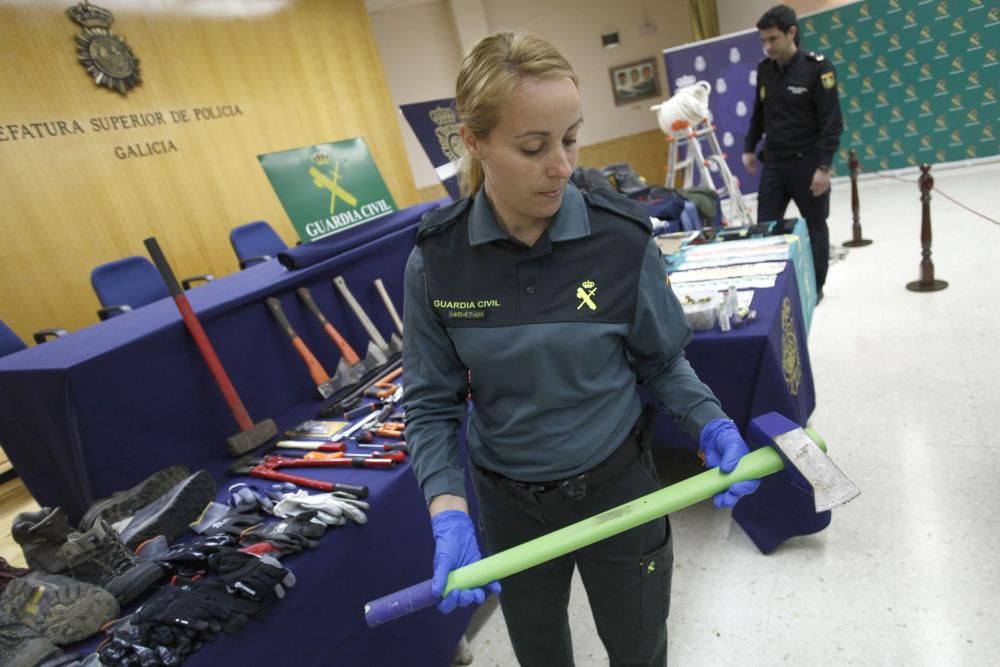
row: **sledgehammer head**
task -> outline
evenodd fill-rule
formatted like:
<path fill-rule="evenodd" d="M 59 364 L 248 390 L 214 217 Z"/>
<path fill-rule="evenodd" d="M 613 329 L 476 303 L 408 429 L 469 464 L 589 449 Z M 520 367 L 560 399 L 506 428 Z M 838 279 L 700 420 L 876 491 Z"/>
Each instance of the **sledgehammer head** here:
<path fill-rule="evenodd" d="M 817 513 L 843 505 L 860 495 L 860 491 L 835 464 L 811 436 L 797 424 L 776 413 L 769 413 L 751 420 L 748 436 L 751 440 L 763 444 L 770 444 L 780 453 L 786 464 L 795 468 L 812 487 Z"/>
<path fill-rule="evenodd" d="M 231 456 L 240 456 L 258 447 L 268 443 L 277 436 L 277 429 L 275 423 L 270 418 L 259 422 L 249 429 L 227 438 L 227 449 Z"/>

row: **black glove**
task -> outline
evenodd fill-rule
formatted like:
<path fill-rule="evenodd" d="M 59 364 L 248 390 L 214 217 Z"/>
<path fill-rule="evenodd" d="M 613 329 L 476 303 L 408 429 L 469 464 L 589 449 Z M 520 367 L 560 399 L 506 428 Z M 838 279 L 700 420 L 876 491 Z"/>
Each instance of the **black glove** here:
<path fill-rule="evenodd" d="M 223 631 L 228 634 L 236 633 L 248 622 L 250 617 L 261 615 L 263 603 L 229 592 L 224 582 L 216 580 L 200 579 L 189 579 L 175 578 L 175 585 L 189 592 L 201 600 L 209 608 L 225 611 L 217 612 L 215 617 L 220 621 Z"/>
<path fill-rule="evenodd" d="M 209 556 L 223 548 L 233 546 L 237 544 L 239 538 L 223 533 L 212 535 L 206 535 L 184 543 L 175 545 L 160 553 L 150 554 L 148 558 L 154 561 L 166 570 L 169 575 L 179 575 L 189 577 L 199 573 L 203 573 L 207 569 Z"/>
<path fill-rule="evenodd" d="M 126 667 L 138 666 L 145 667 L 176 667 L 184 661 L 184 657 L 174 649 L 164 646 L 150 646 L 142 643 L 140 639 L 140 629 L 136 623 L 137 614 L 132 614 L 106 625 L 103 630 L 109 637 L 95 650 L 102 664 Z"/>
<path fill-rule="evenodd" d="M 262 603 L 264 607 L 260 613 L 261 616 L 272 605 L 285 596 L 285 588 L 295 585 L 295 576 L 271 556 L 259 556 L 227 547 L 209 558 L 209 567 L 217 572 L 229 591 Z"/>
<path fill-rule="evenodd" d="M 313 549 L 318 546 L 317 539 L 323 536 L 326 530 L 326 525 L 312 520 L 318 512 L 313 510 L 272 523 L 260 525 L 243 534 L 241 544 L 250 545 L 267 542 L 279 549 L 282 555 L 298 552 L 306 548 Z"/>
<path fill-rule="evenodd" d="M 264 516 L 239 512 L 235 509 L 214 502 L 212 509 L 206 511 L 201 521 L 192 526 L 192 530 L 203 535 L 215 535 L 224 534 L 233 536 L 239 539 L 244 532 L 264 521 Z M 225 509 L 223 513 L 217 512 L 218 508 Z"/>

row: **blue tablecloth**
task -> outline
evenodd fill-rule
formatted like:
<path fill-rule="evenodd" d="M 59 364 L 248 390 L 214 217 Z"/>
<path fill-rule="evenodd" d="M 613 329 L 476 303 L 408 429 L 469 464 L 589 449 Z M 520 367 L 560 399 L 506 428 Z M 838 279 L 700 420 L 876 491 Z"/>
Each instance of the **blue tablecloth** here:
<path fill-rule="evenodd" d="M 816 404 L 815 392 L 796 273 L 789 263 L 777 278 L 773 288 L 755 290 L 752 306 L 758 313 L 757 320 L 741 329 L 697 331 L 686 349 L 686 355 L 700 379 L 710 387 L 721 402 L 723 408 L 745 435 L 751 419 L 764 413 L 775 412 L 800 425 L 805 425 Z M 741 500 L 734 509 L 733 517 L 763 552 L 768 553 L 789 537 L 815 532 L 829 523 L 829 518 L 811 512 L 811 499 L 791 489 L 785 476 L 767 478 L 757 493 Z M 668 417 L 662 415 L 657 422 L 656 441 L 658 445 L 697 450 L 697 444 Z M 795 520 L 788 519 L 795 512 Z"/>
<path fill-rule="evenodd" d="M 93 500 L 135 484 L 156 470 L 177 463 L 211 470 L 220 487 L 219 499 L 224 499 L 227 480 L 224 470 L 231 462 L 223 442 L 238 429 L 171 301 L 164 300 L 48 343 L 1 359 L 0 368 L 0 442 L 36 499 L 43 505 L 62 506 L 75 521 Z M 449 664 L 472 610 L 443 615 L 431 608 L 374 630 L 364 624 L 363 603 L 429 577 L 434 546 L 425 504 L 408 463 L 392 471 L 312 469 L 298 472 L 307 476 L 369 486 L 372 507 L 367 525 L 338 527 L 323 538 L 319 549 L 290 556 L 287 562 L 299 582 L 263 622 L 257 620 L 235 636 L 222 636 L 194 655 L 188 664 L 412 666 L 440 667 Z M 266 296 L 279 296 L 293 326 L 329 372 L 336 368 L 340 352 L 293 295 L 294 288 L 306 284 L 327 316 L 359 352 L 366 350 L 367 336 L 330 281 L 341 274 L 383 335 L 393 331 L 392 321 L 371 283 L 381 277 L 398 310 L 402 303 L 403 272 L 421 214 L 437 204 L 413 207 L 320 245 L 289 251 L 307 256 L 301 270 L 289 271 L 277 261 L 265 262 L 187 293 L 252 419 L 274 418 L 280 432 L 316 414 L 322 403 L 304 365 L 262 302 Z"/>

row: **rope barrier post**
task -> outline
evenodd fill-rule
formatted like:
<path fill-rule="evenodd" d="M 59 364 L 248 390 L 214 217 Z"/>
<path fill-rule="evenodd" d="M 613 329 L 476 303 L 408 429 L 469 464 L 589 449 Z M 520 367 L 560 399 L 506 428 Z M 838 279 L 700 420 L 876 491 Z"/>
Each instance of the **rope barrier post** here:
<path fill-rule="evenodd" d="M 849 159 L 848 164 L 850 172 L 851 190 L 851 203 L 853 219 L 852 232 L 852 239 L 843 243 L 843 246 L 852 248 L 870 245 L 873 241 L 862 238 L 862 229 L 860 224 L 859 209 L 859 198 L 857 180 L 859 169 L 859 163 L 855 152 L 852 148 L 849 152 Z"/>
<path fill-rule="evenodd" d="M 924 163 L 919 167 L 922 173 L 918 181 L 921 194 L 922 210 L 921 238 L 922 254 L 922 260 L 920 266 L 920 280 L 911 282 L 906 285 L 907 290 L 918 292 L 931 292 L 945 289 L 949 285 L 946 281 L 934 279 L 934 267 L 931 257 L 931 222 L 930 205 L 931 197 L 930 193 L 934 185 L 934 181 L 930 173 L 931 165 Z"/>

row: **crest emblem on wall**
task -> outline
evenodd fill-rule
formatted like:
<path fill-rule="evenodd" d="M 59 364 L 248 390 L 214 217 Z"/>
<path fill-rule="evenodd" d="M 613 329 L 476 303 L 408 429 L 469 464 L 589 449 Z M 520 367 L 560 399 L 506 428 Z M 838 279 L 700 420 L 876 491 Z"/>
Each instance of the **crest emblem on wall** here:
<path fill-rule="evenodd" d="M 454 109 L 446 107 L 437 107 L 429 112 L 429 117 L 435 124 L 435 134 L 438 139 L 441 150 L 448 159 L 453 162 L 465 156 L 467 152 L 460 136 L 458 116 Z"/>
<path fill-rule="evenodd" d="M 124 95 L 132 88 L 141 82 L 138 59 L 122 37 L 112 32 L 110 27 L 114 17 L 109 10 L 91 4 L 86 0 L 66 10 L 67 16 L 83 27 L 75 36 L 77 51 L 77 58 L 96 83 Z"/>

